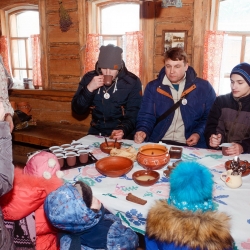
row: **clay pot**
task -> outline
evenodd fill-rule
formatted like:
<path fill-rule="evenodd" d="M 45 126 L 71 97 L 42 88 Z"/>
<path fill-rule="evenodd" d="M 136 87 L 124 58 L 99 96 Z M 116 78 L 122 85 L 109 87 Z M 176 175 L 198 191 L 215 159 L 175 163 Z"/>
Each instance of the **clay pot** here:
<path fill-rule="evenodd" d="M 27 102 L 19 102 L 17 105 L 17 109 L 27 114 L 28 116 L 30 114 L 31 108 L 30 104 Z"/>
<path fill-rule="evenodd" d="M 137 155 L 137 161 L 143 168 L 151 170 L 155 170 L 160 169 L 168 163 L 170 159 L 170 154 L 169 156 L 168 150 L 164 145 L 156 144 L 147 144 L 147 145 L 140 147 L 140 148 Z"/>

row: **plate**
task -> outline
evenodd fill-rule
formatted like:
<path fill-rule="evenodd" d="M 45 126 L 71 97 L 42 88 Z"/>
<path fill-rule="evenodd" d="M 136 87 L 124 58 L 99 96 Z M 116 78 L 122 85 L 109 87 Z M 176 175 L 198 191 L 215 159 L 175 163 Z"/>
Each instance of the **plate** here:
<path fill-rule="evenodd" d="M 247 168 L 246 171 L 242 172 L 242 177 L 246 176 L 250 174 L 250 163 L 247 161 L 240 160 L 240 164 L 243 164 L 244 162 L 248 163 L 246 165 Z M 227 170 L 231 169 L 230 165 L 232 161 L 233 160 L 230 160 L 225 162 L 225 166 L 226 170 Z"/>

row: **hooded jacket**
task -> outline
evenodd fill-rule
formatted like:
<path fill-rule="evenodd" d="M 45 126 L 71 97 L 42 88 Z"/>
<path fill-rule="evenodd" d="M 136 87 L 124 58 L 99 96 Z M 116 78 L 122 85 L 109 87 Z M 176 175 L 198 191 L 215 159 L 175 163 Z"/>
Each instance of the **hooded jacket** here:
<path fill-rule="evenodd" d="M 103 135 L 109 136 L 114 129 L 123 130 L 125 138 L 135 130 L 136 118 L 140 107 L 141 101 L 142 84 L 139 78 L 135 75 L 127 70 L 123 61 L 123 65 L 116 78 L 117 82 L 113 84 L 111 88 L 103 86 L 91 92 L 87 88 L 87 86 L 94 77 L 100 75 L 98 65 L 96 63 L 96 69 L 85 74 L 79 84 L 79 87 L 72 100 L 72 110 L 79 115 L 83 115 L 89 112 L 90 106 L 92 110 L 92 117 L 91 126 L 89 130 L 89 134 L 97 134 L 101 133 Z M 104 98 L 104 94 L 107 89 L 110 96 L 109 100 Z"/>
<path fill-rule="evenodd" d="M 215 91 L 209 82 L 197 77 L 193 68 L 189 66 L 186 72 L 186 79 L 184 91 L 191 87 L 194 84 L 196 88 L 189 93 L 185 98 L 187 101 L 186 105 L 181 104 L 180 109 L 185 128 L 185 136 L 187 140 L 193 133 L 197 133 L 201 136 L 196 146 L 194 147 L 207 148 L 204 135 L 204 131 L 208 114 L 213 103 L 216 97 Z M 159 117 L 169 109 L 174 103 L 173 99 L 156 91 L 158 87 L 169 95 L 172 96 L 169 86 L 162 84 L 165 73 L 165 67 L 163 67 L 160 72 L 158 78 L 150 82 L 147 86 L 145 90 L 141 107 L 137 119 L 136 131 L 142 131 L 147 134 L 146 141 L 158 142 L 162 139 L 169 128 L 174 117 L 174 111 L 166 118 L 160 122 L 155 127 L 156 119 Z"/>
<path fill-rule="evenodd" d="M 97 213 L 88 208 L 76 188 L 69 184 L 65 184 L 47 196 L 44 205 L 45 214 L 52 225 L 60 230 L 59 236 L 60 242 L 60 250 L 101 249 L 115 250 L 119 249 L 128 250 L 136 249 L 138 242 L 138 236 L 129 228 L 127 228 L 122 224 L 120 219 L 114 215 L 107 212 L 103 206 Z"/>
<path fill-rule="evenodd" d="M 244 153 L 250 153 L 250 95 L 240 98 L 234 98 L 231 93 L 217 97 L 215 102 L 211 109 L 209 114 L 205 131 L 205 134 L 207 145 L 209 145 L 209 139 L 212 134 L 221 134 L 222 138 L 221 143 L 231 142 L 235 142 L 241 145 Z"/>
<path fill-rule="evenodd" d="M 181 211 L 172 206 L 168 205 L 165 201 L 158 201 L 150 210 L 147 217 L 146 234 L 146 250 L 156 250 L 154 249 L 162 250 L 189 250 L 193 249 L 198 250 L 226 250 L 233 249 L 233 239 L 230 234 L 229 227 L 229 218 L 226 214 L 211 211 L 202 213 L 202 212 Z"/>

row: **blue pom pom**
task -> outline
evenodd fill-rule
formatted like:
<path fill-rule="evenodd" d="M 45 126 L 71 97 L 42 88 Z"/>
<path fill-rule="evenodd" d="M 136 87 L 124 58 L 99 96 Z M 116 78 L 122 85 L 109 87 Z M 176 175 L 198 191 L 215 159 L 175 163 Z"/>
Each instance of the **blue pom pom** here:
<path fill-rule="evenodd" d="M 170 197 L 173 199 L 175 204 L 184 202 L 194 207 L 207 201 L 212 200 L 213 184 L 212 174 L 209 169 L 202 165 L 196 162 L 187 162 L 181 162 L 172 172 L 170 176 Z M 195 208 L 190 210 L 196 210 Z"/>

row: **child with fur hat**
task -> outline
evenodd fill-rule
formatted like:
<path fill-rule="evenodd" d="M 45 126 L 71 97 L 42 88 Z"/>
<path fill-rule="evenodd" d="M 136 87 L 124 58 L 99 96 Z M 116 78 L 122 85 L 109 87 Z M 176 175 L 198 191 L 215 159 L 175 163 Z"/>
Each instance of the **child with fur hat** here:
<path fill-rule="evenodd" d="M 103 207 L 102 203 L 93 196 L 91 188 L 83 182 L 77 181 L 74 185 L 66 184 L 56 190 L 47 196 L 44 205 L 46 215 L 51 224 L 55 227 L 60 230 L 59 237 L 61 250 L 75 250 L 85 249 L 87 250 L 100 249 L 119 250 L 117 249 L 130 250 L 136 249 L 138 245 L 138 238 L 135 232 L 131 229 L 124 226 L 119 218 L 109 212 Z"/>
<path fill-rule="evenodd" d="M 212 200 L 213 184 L 212 175 L 206 167 L 196 162 L 182 162 L 174 169 L 170 175 L 170 192 L 168 200 L 157 201 L 155 205 L 150 210 L 147 217 L 146 234 L 146 250 L 164 250 L 168 249 L 183 250 L 226 250 L 233 249 L 233 239 L 230 234 L 229 223 L 229 217 L 224 213 L 215 212 L 215 207 Z"/>
<path fill-rule="evenodd" d="M 92 117 L 91 126 L 89 130 L 89 134 L 96 135 L 111 136 L 115 139 L 120 139 L 124 138 L 128 139 L 132 139 L 135 128 L 137 114 L 140 108 L 141 101 L 142 85 L 140 79 L 132 73 L 128 71 L 122 58 L 122 54 L 123 50 L 120 47 L 109 44 L 108 45 L 100 47 L 99 57 L 94 70 L 87 73 L 82 78 L 77 91 L 72 100 L 72 110 L 79 115 L 83 115 L 88 113 L 91 106 L 92 108 Z M 111 86 L 104 82 L 104 75 L 112 75 L 112 81 Z"/>
<path fill-rule="evenodd" d="M 250 130 L 249 122 L 250 112 L 250 64 L 246 63 L 241 63 L 233 68 L 230 75 L 231 85 L 231 93 L 224 95 L 218 96 L 215 101 L 211 109 L 208 117 L 206 126 L 205 131 L 205 136 L 207 144 L 211 148 L 219 149 L 219 145 L 222 143 L 230 143 L 234 144 L 226 149 L 225 154 L 235 156 L 244 153 L 250 153 L 250 136 L 249 138 Z"/>

